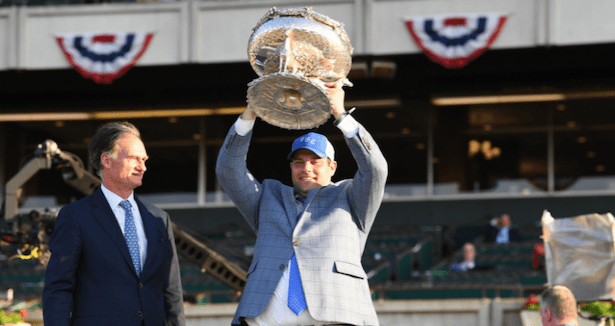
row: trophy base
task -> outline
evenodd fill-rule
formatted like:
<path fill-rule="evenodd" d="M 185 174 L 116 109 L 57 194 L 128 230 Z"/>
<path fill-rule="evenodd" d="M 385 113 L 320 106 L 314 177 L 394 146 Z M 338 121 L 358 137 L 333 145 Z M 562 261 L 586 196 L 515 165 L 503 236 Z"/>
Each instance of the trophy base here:
<path fill-rule="evenodd" d="M 272 73 L 256 79 L 249 83 L 247 99 L 249 105 L 260 118 L 272 125 L 291 130 L 310 129 L 320 126 L 330 118 L 332 106 L 331 98 L 325 86 L 309 78 L 294 74 L 286 73 Z"/>

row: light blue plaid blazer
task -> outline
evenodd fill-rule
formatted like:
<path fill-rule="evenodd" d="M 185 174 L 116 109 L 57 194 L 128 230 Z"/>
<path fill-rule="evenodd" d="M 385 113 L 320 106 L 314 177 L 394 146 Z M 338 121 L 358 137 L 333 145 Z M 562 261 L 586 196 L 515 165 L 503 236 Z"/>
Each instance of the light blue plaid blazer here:
<path fill-rule="evenodd" d="M 370 134 L 359 123 L 359 133 L 346 142 L 356 161 L 358 168 L 354 178 L 337 182 L 330 185 L 309 191 L 303 212 L 298 220 L 293 188 L 278 181 L 268 179 L 260 183 L 248 172 L 245 161 L 252 133 L 240 137 L 232 127 L 225 140 L 217 161 L 216 172 L 221 185 L 245 218 L 257 236 L 253 260 L 248 271 L 248 279 L 232 324 L 239 325 L 241 317 L 255 317 L 262 313 L 268 304 L 289 260 L 296 254 L 309 312 L 316 320 L 361 325 L 379 325 L 372 301 L 367 278 L 361 264 L 361 259 L 368 235 L 382 200 L 388 170 L 386 160 Z"/>

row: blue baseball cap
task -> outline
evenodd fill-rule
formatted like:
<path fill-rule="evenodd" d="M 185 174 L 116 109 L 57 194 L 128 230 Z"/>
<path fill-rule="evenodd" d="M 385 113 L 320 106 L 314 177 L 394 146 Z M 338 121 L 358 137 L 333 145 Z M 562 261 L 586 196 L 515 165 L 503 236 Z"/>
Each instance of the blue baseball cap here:
<path fill-rule="evenodd" d="M 334 161 L 335 150 L 334 150 L 333 146 L 324 135 L 318 134 L 319 133 L 310 132 L 298 138 L 294 141 L 292 145 L 292 149 L 288 156 L 288 160 L 291 160 L 295 152 L 300 149 L 307 149 L 311 151 L 317 155 L 322 158 L 328 158 L 333 161 Z"/>

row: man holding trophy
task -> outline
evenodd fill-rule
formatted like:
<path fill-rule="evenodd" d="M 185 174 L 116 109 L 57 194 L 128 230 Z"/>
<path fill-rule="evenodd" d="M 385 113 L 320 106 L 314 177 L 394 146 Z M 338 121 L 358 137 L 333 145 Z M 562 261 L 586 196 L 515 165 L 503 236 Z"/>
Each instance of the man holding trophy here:
<path fill-rule="evenodd" d="M 261 57 L 250 62 L 259 66 L 257 73 L 273 68 L 251 84 L 248 93 L 248 106 L 229 131 L 218 157 L 216 172 L 222 186 L 257 235 L 254 256 L 248 271 L 248 279 L 232 325 L 379 325 L 373 304 L 366 274 L 360 262 L 367 238 L 382 200 L 387 174 L 387 163 L 371 135 L 345 110 L 343 85 L 348 71 L 334 65 L 345 60 L 328 57 L 333 51 L 322 45 L 313 30 L 305 31 L 313 23 L 323 25 L 335 34 L 345 36 L 340 25 L 309 9 L 278 11 L 274 7 L 254 30 L 251 45 L 263 26 L 278 38 L 255 50 Z M 334 148 L 324 135 L 312 132 L 296 139 L 288 155 L 293 186 L 287 186 L 276 180 L 257 181 L 246 168 L 246 158 L 256 117 L 274 125 L 289 129 L 308 129 L 323 123 L 332 115 L 357 163 L 358 169 L 353 179 L 331 182 L 337 167 Z M 322 71 L 314 71 L 311 67 L 327 67 Z"/>

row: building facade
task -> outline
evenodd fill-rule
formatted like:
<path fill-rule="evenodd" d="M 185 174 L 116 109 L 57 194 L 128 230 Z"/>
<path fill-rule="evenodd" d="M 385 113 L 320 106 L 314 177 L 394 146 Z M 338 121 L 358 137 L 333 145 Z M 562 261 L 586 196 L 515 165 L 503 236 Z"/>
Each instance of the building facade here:
<path fill-rule="evenodd" d="M 352 69 L 348 77 L 355 85 L 346 90 L 346 107 L 357 107 L 353 115 L 371 131 L 388 159 L 390 172 L 385 199 L 376 226 L 419 224 L 450 225 L 485 221 L 487 217 L 508 212 L 519 225 L 535 225 L 545 209 L 557 217 L 612 211 L 610 203 L 615 190 L 615 172 L 610 144 L 615 132 L 613 61 L 610 56 L 615 46 L 615 24 L 610 18 L 615 6 L 608 0 L 595 0 L 590 8 L 583 0 L 524 0 L 504 1 L 474 0 L 366 0 L 294 1 L 240 0 L 236 1 L 201 1 L 102 3 L 1 2 L 0 9 L 0 183 L 4 184 L 19 170 L 24 161 L 45 138 L 56 141 L 62 151 L 72 152 L 87 162 L 87 142 L 98 126 L 110 120 L 129 120 L 140 129 L 150 156 L 145 184 L 137 191 L 198 230 L 231 222 L 247 227 L 214 179 L 215 158 L 228 129 L 245 107 L 247 84 L 258 77 L 248 62 L 247 45 L 253 26 L 272 8 L 308 7 L 343 23 L 354 49 Z M 151 42 L 135 65 L 109 84 L 95 82 L 72 67 L 57 39 L 80 33 L 110 34 L 120 32 L 152 33 Z M 450 24 L 459 24 L 477 15 L 495 15 L 506 18 L 492 42 L 462 66 L 449 68 L 436 60 L 414 39 L 407 21 L 448 18 Z M 249 157 L 249 167 L 257 179 L 275 178 L 291 183 L 286 157 L 292 140 L 305 131 L 279 129 L 262 121 L 257 124 Z M 36 175 L 24 188 L 24 198 L 54 196 L 58 207 L 78 197 L 52 171 Z M 316 130 L 329 135 L 338 152 L 338 178 L 352 177 L 355 167 L 339 133 L 329 121 Z M 203 216 L 213 217 L 207 227 L 200 223 Z"/>

